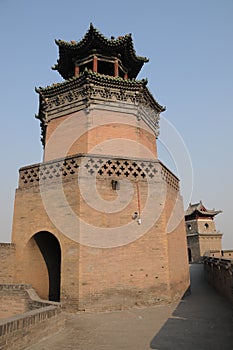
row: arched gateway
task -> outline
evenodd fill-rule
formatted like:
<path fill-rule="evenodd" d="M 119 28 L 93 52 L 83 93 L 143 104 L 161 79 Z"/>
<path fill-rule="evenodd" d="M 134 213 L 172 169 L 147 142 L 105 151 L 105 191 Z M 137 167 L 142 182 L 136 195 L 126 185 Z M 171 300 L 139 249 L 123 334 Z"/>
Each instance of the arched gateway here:
<path fill-rule="evenodd" d="M 35 289 L 40 297 L 52 301 L 60 301 L 60 297 L 61 253 L 60 243 L 54 235 L 46 231 L 40 231 L 32 236 L 21 251 L 21 258 L 17 257 L 19 262 L 23 258 L 22 268 L 19 267 L 19 272 L 17 277 L 18 283 L 28 283 Z"/>
<path fill-rule="evenodd" d="M 35 234 L 34 238 L 38 246 L 46 264 L 48 273 L 49 285 L 49 292 L 48 299 L 52 301 L 60 301 L 60 279 L 61 267 L 60 269 L 61 263 L 61 251 L 59 242 L 55 236 L 48 232 L 40 232 Z"/>

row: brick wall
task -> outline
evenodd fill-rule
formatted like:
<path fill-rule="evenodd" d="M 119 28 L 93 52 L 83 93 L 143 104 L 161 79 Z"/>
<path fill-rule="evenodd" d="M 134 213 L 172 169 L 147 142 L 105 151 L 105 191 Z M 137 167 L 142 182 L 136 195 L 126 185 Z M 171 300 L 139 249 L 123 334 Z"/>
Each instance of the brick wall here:
<path fill-rule="evenodd" d="M 19 350 L 37 342 L 42 339 L 60 330 L 64 323 L 64 318 L 61 312 L 60 304 L 57 304 L 40 300 L 33 289 L 27 285 L 0 285 L 0 350 Z"/>
<path fill-rule="evenodd" d="M 192 236 L 187 236 L 188 247 L 190 248 L 191 252 L 191 262 L 199 262 L 200 260 L 200 251 L 199 238 L 197 234 Z"/>
<path fill-rule="evenodd" d="M 187 235 L 188 246 L 191 250 L 192 263 L 193 262 L 201 262 L 203 256 L 207 255 L 211 251 L 215 254 L 211 256 L 220 257 L 219 253 L 221 252 L 222 246 L 222 234 L 215 233 L 213 234 L 192 234 Z"/>
<path fill-rule="evenodd" d="M 210 284 L 212 284 L 219 293 L 224 296 L 232 303 L 233 303 L 233 264 L 232 260 L 223 259 L 223 258 L 204 257 L 203 259 L 204 265 L 204 269 L 205 277 Z"/>
<path fill-rule="evenodd" d="M 224 256 L 221 251 L 222 250 L 209 250 L 211 251 L 208 251 L 205 253 L 205 257 L 211 257 L 220 258 Z"/>
<path fill-rule="evenodd" d="M 48 306 L 48 303 L 42 302 L 31 288 L 30 285 L 26 285 L 24 284 L 20 285 L 8 284 L 0 284 L 0 319 L 10 317 L 19 314 L 44 306 Z"/>
<path fill-rule="evenodd" d="M 98 109 L 98 110 L 93 109 L 87 114 L 83 111 L 76 112 L 59 118 L 52 119 L 47 126 L 46 137 L 46 143 L 44 157 L 45 161 L 80 153 L 87 154 L 92 153 L 97 154 L 127 157 L 157 159 L 156 137 L 149 127 L 143 121 L 138 119 L 135 115 L 129 112 L 117 112 L 113 110 Z"/>
<path fill-rule="evenodd" d="M 9 243 L 0 243 L 0 284 L 8 283 L 12 283 L 12 281 L 14 270 L 14 261 L 15 247 L 13 244 Z"/>
<path fill-rule="evenodd" d="M 185 228 L 184 215 L 183 200 L 181 196 L 177 190 L 168 186 L 167 189 L 167 198 L 165 208 L 167 227 L 166 225 L 167 236 L 168 262 L 169 278 L 170 290 L 172 300 L 177 299 L 183 295 L 189 287 L 190 282 L 189 277 L 188 259 L 187 252 L 186 232 Z"/>
<path fill-rule="evenodd" d="M 200 255 L 203 256 L 204 256 L 207 251 L 212 250 L 221 250 L 222 248 L 222 235 L 218 235 L 217 233 L 207 236 L 203 235 L 205 234 L 199 236 Z"/>
<path fill-rule="evenodd" d="M 206 258 L 207 257 L 223 258 L 226 259 L 233 260 L 233 250 L 211 250 L 205 253 Z"/>
<path fill-rule="evenodd" d="M 166 235 L 163 229 L 164 223 L 164 214 L 154 227 L 139 239 L 127 245 L 115 248 L 107 249 L 98 249 L 82 246 L 80 250 L 80 266 L 79 305 L 81 309 L 89 310 L 122 309 L 138 305 L 145 305 L 158 303 L 164 301 L 170 301 L 170 296 L 168 266 L 168 258 L 166 252 Z M 135 231 L 137 225 L 135 222 Z"/>
<path fill-rule="evenodd" d="M 226 259 L 233 260 L 233 250 L 222 250 L 221 253 L 222 257 Z"/>
<path fill-rule="evenodd" d="M 43 308 L 27 312 L 23 314 L 6 319 L 0 320 L 0 350 L 20 350 L 38 342 L 43 339 L 61 330 L 64 324 L 64 318 L 59 307 L 53 306 L 48 306 Z"/>
<path fill-rule="evenodd" d="M 198 219 L 197 222 L 197 232 L 200 233 L 208 233 L 212 234 L 217 231 L 216 230 L 215 223 L 213 219 Z"/>
<path fill-rule="evenodd" d="M 78 185 L 78 170 L 81 164 L 77 156 L 62 163 L 59 160 L 42 164 L 41 171 L 48 180 L 40 189 L 36 167 L 22 169 L 20 173 L 20 185 L 16 193 L 12 240 L 17 247 L 14 283 L 29 283 L 36 289 L 40 297 L 48 299 L 48 274 L 43 257 L 35 243 L 34 236 L 37 232 L 45 231 L 56 237 L 61 248 L 61 302 L 66 309 L 72 311 L 79 310 L 119 309 L 135 305 L 150 304 L 165 301 L 184 293 L 189 283 L 186 243 L 183 220 L 168 234 L 167 225 L 179 192 L 178 181 L 159 161 L 137 160 L 119 160 L 93 156 L 86 159 L 87 173 L 79 177 L 85 179 L 84 189 L 89 198 L 84 198 Z M 114 245 L 110 248 L 102 246 L 104 233 L 97 238 L 97 246 L 89 244 L 78 244 L 86 234 L 95 237 L 97 230 L 92 228 L 100 227 L 111 236 L 115 227 L 122 228 L 118 234 L 124 240 L 129 234 L 138 236 L 131 241 Z M 112 179 L 118 180 L 123 194 L 133 191 L 129 203 L 121 198 L 121 209 L 111 213 L 108 209 L 119 194 L 112 187 Z M 95 197 L 95 186 L 97 190 L 97 203 L 102 198 L 106 204 L 106 210 L 98 210 L 87 202 Z M 47 198 L 56 215 L 59 225 L 55 225 L 42 200 L 42 196 Z M 133 212 L 138 211 L 139 201 L 142 213 L 142 226 L 132 219 Z M 62 178 L 62 191 L 68 204 L 68 209 L 64 200 L 60 198 L 57 178 L 55 174 Z M 88 225 L 88 232 L 84 232 L 80 222 L 73 221 L 73 215 Z M 144 225 L 158 213 L 158 217 L 144 230 Z M 163 193 L 163 188 L 167 182 L 167 198 Z M 149 186 L 151 205 L 147 207 Z M 127 229 L 128 224 L 132 226 L 131 233 Z M 142 177 L 143 171 L 147 173 L 147 178 Z"/>
<path fill-rule="evenodd" d="M 22 291 L 16 292 L 18 293 L 13 293 L 0 290 L 0 319 L 5 318 L 11 317 L 11 316 L 23 313 L 27 311 L 28 311 L 28 307 L 27 302 L 24 295 L 25 293 Z"/>

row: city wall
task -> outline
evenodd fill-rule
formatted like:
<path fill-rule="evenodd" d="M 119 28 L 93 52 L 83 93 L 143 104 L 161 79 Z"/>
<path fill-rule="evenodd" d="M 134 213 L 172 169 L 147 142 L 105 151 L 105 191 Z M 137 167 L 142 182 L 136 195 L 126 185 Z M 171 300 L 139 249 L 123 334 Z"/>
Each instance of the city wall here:
<path fill-rule="evenodd" d="M 233 250 L 211 250 L 207 252 L 206 252 L 205 256 L 218 258 L 222 258 L 226 259 L 233 260 Z"/>
<path fill-rule="evenodd" d="M 233 260 L 208 256 L 203 257 L 204 268 L 204 272 L 206 280 L 222 295 L 225 297 L 233 304 L 233 275 L 232 277 L 233 269 Z"/>

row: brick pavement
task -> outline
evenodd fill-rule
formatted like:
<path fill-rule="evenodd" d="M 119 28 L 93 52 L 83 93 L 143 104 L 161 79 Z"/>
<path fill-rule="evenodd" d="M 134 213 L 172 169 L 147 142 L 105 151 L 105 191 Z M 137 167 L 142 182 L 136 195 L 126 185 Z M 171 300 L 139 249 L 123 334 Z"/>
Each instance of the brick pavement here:
<path fill-rule="evenodd" d="M 192 350 L 232 350 L 233 346 L 233 309 L 231 305 L 214 291 L 207 283 L 204 279 L 202 265 L 191 265 L 191 285 L 192 293 L 176 304 L 143 308 L 136 308 L 126 311 L 91 314 L 85 314 L 69 315 L 64 330 L 39 343 L 28 348 L 27 350 L 51 350 L 56 349 L 77 350 L 147 350 L 151 349 L 166 350 L 181 350 L 185 349 Z"/>

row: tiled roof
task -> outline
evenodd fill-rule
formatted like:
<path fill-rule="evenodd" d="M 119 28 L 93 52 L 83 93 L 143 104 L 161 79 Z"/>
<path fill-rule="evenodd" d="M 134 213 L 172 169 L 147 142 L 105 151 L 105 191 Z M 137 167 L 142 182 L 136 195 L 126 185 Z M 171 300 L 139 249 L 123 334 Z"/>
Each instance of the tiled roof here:
<path fill-rule="evenodd" d="M 190 202 L 189 206 L 186 211 L 185 215 L 186 217 L 191 215 L 196 212 L 202 215 L 207 216 L 214 216 L 222 212 L 221 210 L 214 210 L 216 209 L 211 210 L 207 210 L 202 203 L 202 201 L 199 202 L 194 204 L 191 204 Z"/>
<path fill-rule="evenodd" d="M 73 74 L 74 61 L 84 57 L 91 53 L 94 50 L 101 54 L 105 54 L 107 56 L 119 56 L 123 64 L 128 70 L 128 77 L 131 79 L 136 78 L 144 63 L 149 61 L 149 59 L 145 57 L 137 56 L 134 48 L 131 34 L 127 34 L 116 39 L 114 38 L 108 39 L 90 24 L 89 29 L 83 38 L 79 42 L 74 41 L 68 42 L 61 40 L 55 40 L 55 41 L 59 48 L 59 58 L 53 69 L 58 70 L 58 71 L 64 79 L 70 78 Z"/>
<path fill-rule="evenodd" d="M 93 71 L 86 71 L 79 76 L 71 78 L 68 80 L 58 83 L 53 84 L 44 88 L 42 87 L 35 88 L 36 92 L 42 95 L 47 97 L 56 95 L 56 94 L 64 92 L 85 84 L 100 84 L 106 87 L 119 88 L 124 89 L 128 91 L 133 91 L 137 92 L 139 90 L 143 91 L 146 96 L 159 112 L 162 112 L 166 110 L 166 108 L 159 104 L 154 98 L 146 86 L 147 84 L 147 79 L 138 80 L 132 79 L 134 80 L 126 80 L 120 77 L 114 77 L 92 72 Z"/>
<path fill-rule="evenodd" d="M 60 91 L 64 88 L 71 87 L 74 83 L 74 85 L 81 84 L 84 80 L 88 79 L 95 80 L 96 83 L 99 82 L 107 84 L 112 84 L 115 86 L 123 86 L 128 89 L 133 88 L 137 88 L 137 89 L 141 86 L 145 86 L 147 85 L 147 81 L 146 79 L 138 80 L 133 79 L 133 80 L 124 79 L 120 77 L 115 77 L 86 70 L 77 77 L 72 77 L 66 80 L 59 83 L 55 83 L 49 86 L 35 88 L 36 92 L 40 93 L 41 92 L 49 92 L 49 91 L 53 92 Z"/>

